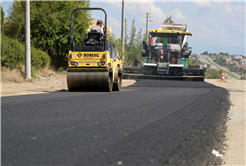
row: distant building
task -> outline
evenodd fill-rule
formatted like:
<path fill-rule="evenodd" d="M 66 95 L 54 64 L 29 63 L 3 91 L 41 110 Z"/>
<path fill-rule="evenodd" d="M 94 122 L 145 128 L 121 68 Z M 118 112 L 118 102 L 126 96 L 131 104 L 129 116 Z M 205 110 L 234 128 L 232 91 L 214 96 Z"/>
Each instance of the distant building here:
<path fill-rule="evenodd" d="M 225 57 L 226 62 L 230 62 L 232 60 L 231 57 L 227 57 L 226 59 Z"/>
<path fill-rule="evenodd" d="M 236 61 L 232 61 L 232 64 L 237 65 L 238 65 L 238 62 Z"/>
<path fill-rule="evenodd" d="M 231 59 L 231 57 L 229 56 L 222 56 L 223 59 Z"/>
<path fill-rule="evenodd" d="M 242 59 L 242 56 L 240 55 L 233 55 L 233 59 Z"/>
<path fill-rule="evenodd" d="M 244 69 L 246 69 L 246 65 L 242 65 L 240 66 Z"/>
<path fill-rule="evenodd" d="M 195 59 L 195 57 L 191 57 L 191 56 L 188 58 L 192 61 L 196 60 Z"/>
<path fill-rule="evenodd" d="M 246 65 L 246 60 L 244 59 L 241 60 L 241 65 Z"/>

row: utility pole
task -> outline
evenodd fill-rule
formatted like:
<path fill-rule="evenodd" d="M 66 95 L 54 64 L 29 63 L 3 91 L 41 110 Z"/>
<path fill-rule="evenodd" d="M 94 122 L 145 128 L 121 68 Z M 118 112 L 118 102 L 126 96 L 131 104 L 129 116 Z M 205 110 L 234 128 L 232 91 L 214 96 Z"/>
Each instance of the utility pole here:
<path fill-rule="evenodd" d="M 149 14 L 151 13 L 147 13 L 146 27 L 146 33 L 147 43 L 148 45 L 149 39 Z"/>
<path fill-rule="evenodd" d="M 125 31 L 125 13 L 124 4 L 124 0 L 122 0 L 122 20 L 121 35 L 122 46 L 123 60 L 123 64 L 124 62 L 124 57 L 125 59 L 124 54 L 124 45 Z"/>
<path fill-rule="evenodd" d="M 154 20 L 150 20 L 148 19 L 152 17 L 148 17 L 150 16 L 148 15 L 152 13 L 145 13 L 147 14 L 146 27 L 146 32 L 147 42 L 148 45 L 149 41 L 149 22 L 152 22 Z"/>
<path fill-rule="evenodd" d="M 31 55 L 30 38 L 30 0 L 26 0 L 25 5 L 25 73 L 26 79 L 31 79 Z"/>

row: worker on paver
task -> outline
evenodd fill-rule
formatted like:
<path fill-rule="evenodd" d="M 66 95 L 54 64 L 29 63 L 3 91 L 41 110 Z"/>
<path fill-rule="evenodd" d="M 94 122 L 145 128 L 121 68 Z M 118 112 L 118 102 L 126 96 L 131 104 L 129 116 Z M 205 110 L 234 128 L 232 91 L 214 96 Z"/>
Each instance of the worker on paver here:
<path fill-rule="evenodd" d="M 164 37 L 163 36 L 161 40 L 163 43 L 163 50 L 164 62 L 167 62 L 168 60 L 167 55 L 168 57 L 167 53 L 168 54 L 167 46 L 168 40 L 168 36 L 167 38 L 165 34 Z"/>
<path fill-rule="evenodd" d="M 141 66 L 141 63 L 136 59 L 135 58 L 133 65 L 134 66 L 136 66 L 137 68 L 138 64 Z"/>

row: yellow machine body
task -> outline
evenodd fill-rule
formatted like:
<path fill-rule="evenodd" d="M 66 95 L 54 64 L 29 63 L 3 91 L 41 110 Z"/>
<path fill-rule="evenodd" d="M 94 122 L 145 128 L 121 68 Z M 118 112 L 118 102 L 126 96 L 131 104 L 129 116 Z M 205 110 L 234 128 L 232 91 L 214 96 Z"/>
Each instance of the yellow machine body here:
<path fill-rule="evenodd" d="M 69 38 L 70 40 L 69 44 L 70 46 L 68 58 L 67 80 L 67 84 L 69 91 L 78 90 L 91 90 L 110 91 L 114 90 L 116 91 L 120 91 L 122 82 L 123 68 L 123 64 L 119 57 L 117 49 L 112 42 L 107 40 L 107 15 L 103 8 L 77 8 L 72 11 L 71 15 L 70 34 Z M 83 39 L 80 46 L 76 45 L 73 39 L 73 17 L 74 13 L 79 10 L 102 10 L 105 14 L 105 26 L 104 35 L 97 31 L 98 30 L 93 30 L 87 34 L 87 38 Z"/>
<path fill-rule="evenodd" d="M 68 67 L 70 68 L 77 69 L 82 69 L 87 68 L 85 69 L 95 68 L 93 69 L 102 68 L 100 69 L 104 68 L 110 71 L 111 72 L 113 72 L 113 80 L 115 80 L 114 77 L 114 73 L 117 68 L 119 73 L 120 72 L 122 71 L 122 67 L 123 63 L 117 56 L 117 60 L 113 60 L 113 58 L 110 58 L 110 56 L 109 51 L 99 52 L 75 52 L 69 51 L 68 63 Z M 101 62 L 104 62 L 104 65 L 99 65 L 97 64 Z M 71 62 L 76 62 L 77 64 L 78 65 L 71 64 Z"/>
<path fill-rule="evenodd" d="M 76 89 L 89 90 L 104 90 L 109 91 L 114 90 L 118 91 L 121 89 L 122 79 L 123 62 L 117 57 L 114 61 L 114 59 L 110 57 L 110 54 L 108 50 L 101 52 L 86 52 L 78 51 L 74 52 L 69 50 L 68 65 L 68 72 L 67 76 L 68 88 L 70 90 Z"/>
<path fill-rule="evenodd" d="M 109 51 L 99 52 L 75 52 L 69 51 L 68 64 L 68 66 L 72 68 L 75 67 L 107 67 L 107 65 L 114 66 L 111 64 L 115 64 L 112 62 L 115 61 L 111 58 L 110 57 Z M 70 63 L 71 61 L 79 63 L 78 64 L 77 66 L 73 65 Z M 117 57 L 117 59 L 116 63 L 118 61 L 117 65 L 123 65 L 119 63 L 121 62 L 120 61 Z M 101 62 L 105 62 L 105 64 L 99 66 L 98 63 Z"/>

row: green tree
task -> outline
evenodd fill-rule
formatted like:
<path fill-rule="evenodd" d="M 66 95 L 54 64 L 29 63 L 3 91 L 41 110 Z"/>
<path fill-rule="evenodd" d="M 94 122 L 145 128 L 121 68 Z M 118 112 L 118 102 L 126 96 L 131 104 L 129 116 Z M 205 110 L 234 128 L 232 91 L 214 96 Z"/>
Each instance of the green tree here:
<path fill-rule="evenodd" d="M 206 72 L 205 78 L 208 79 L 220 79 L 221 77 L 221 73 L 222 71 L 221 70 L 211 69 L 207 69 Z"/>
<path fill-rule="evenodd" d="M 5 14 L 1 5 L 1 32 L 2 32 L 4 25 L 4 16 Z"/>
<path fill-rule="evenodd" d="M 30 1 L 30 13 L 31 35 L 31 45 L 42 50 L 47 52 L 51 58 L 53 63 L 56 67 L 65 66 L 66 57 L 68 54 L 69 46 L 69 42 L 68 38 L 70 30 L 70 23 L 71 11 L 79 7 L 90 7 L 90 0 L 84 1 Z M 6 31 L 6 35 L 10 37 L 15 38 L 24 43 L 25 27 L 25 15 L 24 11 L 25 7 L 25 1 L 14 1 L 10 9 L 10 13 L 8 19 L 8 23 L 10 26 Z M 90 15 L 90 11 L 77 11 L 74 15 L 73 21 L 74 23 L 74 34 L 73 32 L 74 41 L 78 44 L 80 43 L 83 37 L 84 37 L 89 26 Z"/>
<path fill-rule="evenodd" d="M 128 34 L 127 19 L 125 19 L 125 31 L 124 46 L 124 50 L 125 60 L 126 62 L 129 56 L 128 49 L 129 51 L 128 44 L 129 38 Z"/>
<path fill-rule="evenodd" d="M 163 23 L 167 23 L 174 24 L 175 22 L 173 20 L 172 16 L 166 16 L 166 18 Z"/>
<path fill-rule="evenodd" d="M 115 46 L 116 47 L 117 47 L 118 52 L 121 59 L 122 59 L 123 56 L 122 47 L 123 49 L 122 44 L 121 40 L 122 42 L 121 38 L 119 38 L 117 39 L 115 35 L 112 33 L 110 34 L 109 34 L 107 38 L 108 38 L 109 41 L 113 41 L 112 42 Z"/>
<path fill-rule="evenodd" d="M 228 51 L 227 53 L 219 52 L 220 55 L 224 55 L 228 56 L 229 55 Z"/>
<path fill-rule="evenodd" d="M 201 53 L 201 55 L 209 55 L 208 51 L 204 51 L 206 52 Z"/>
<path fill-rule="evenodd" d="M 131 31 L 129 39 L 128 48 L 127 52 L 128 51 L 130 55 L 128 58 L 128 61 L 132 61 L 133 62 L 135 58 L 136 60 L 136 55 L 134 53 L 136 48 L 135 46 L 136 34 L 135 19 L 133 19 L 131 26 Z"/>
<path fill-rule="evenodd" d="M 124 49 L 124 54 L 122 51 L 122 44 L 121 38 L 119 38 L 117 39 L 115 35 L 113 33 L 108 36 L 108 40 L 113 42 L 116 47 L 121 58 L 122 58 L 123 54 L 125 57 L 125 64 L 130 65 L 133 63 L 134 59 L 138 59 L 141 62 L 143 59 L 141 55 L 142 43 L 143 38 L 142 29 L 139 30 L 137 34 L 136 33 L 135 20 L 132 21 L 130 34 L 128 34 L 126 19 L 125 20 L 125 30 Z"/>
<path fill-rule="evenodd" d="M 143 42 L 144 40 L 147 44 L 147 34 L 145 32 L 143 35 Z"/>
<path fill-rule="evenodd" d="M 143 59 L 144 58 L 140 55 L 142 55 L 141 51 L 143 47 L 142 44 L 143 37 L 142 33 L 142 29 L 140 27 L 140 30 L 138 32 L 137 37 L 136 35 L 135 47 L 136 48 L 134 54 L 136 55 L 136 59 L 137 59 L 141 62 Z"/>

